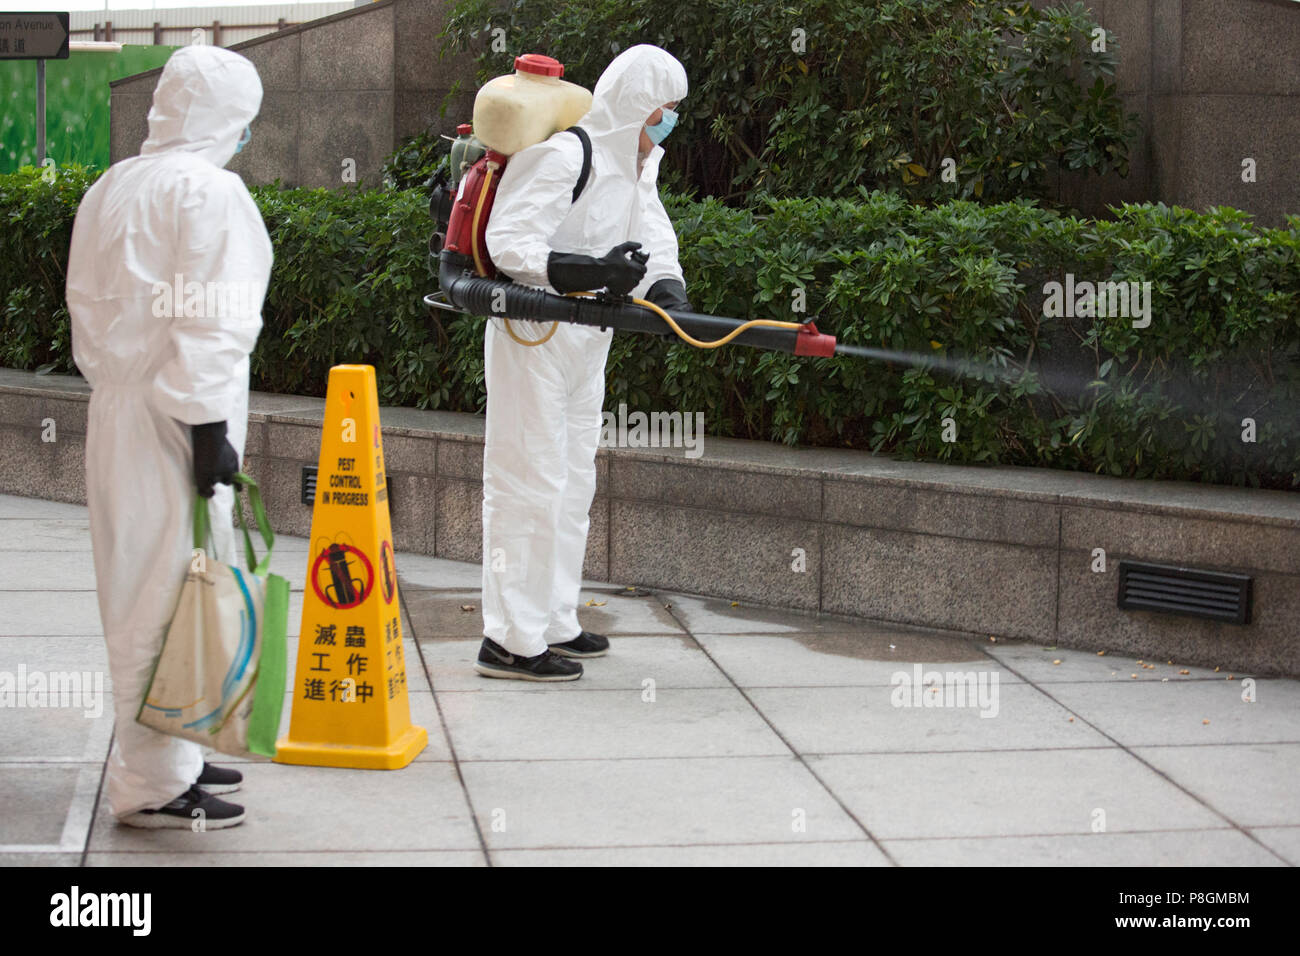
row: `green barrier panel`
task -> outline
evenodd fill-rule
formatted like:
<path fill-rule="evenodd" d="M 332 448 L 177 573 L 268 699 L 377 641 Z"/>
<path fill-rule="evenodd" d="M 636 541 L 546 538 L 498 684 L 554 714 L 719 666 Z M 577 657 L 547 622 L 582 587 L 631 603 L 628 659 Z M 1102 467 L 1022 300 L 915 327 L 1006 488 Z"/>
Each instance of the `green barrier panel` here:
<path fill-rule="evenodd" d="M 177 46 L 123 46 L 121 53 L 73 52 L 67 60 L 46 60 L 46 93 L 47 155 L 58 165 L 77 163 L 105 168 L 110 164 L 110 135 L 109 114 L 110 81 L 163 66 Z M 36 163 L 36 62 L 31 60 L 0 61 L 0 170 L 7 173 Z"/>

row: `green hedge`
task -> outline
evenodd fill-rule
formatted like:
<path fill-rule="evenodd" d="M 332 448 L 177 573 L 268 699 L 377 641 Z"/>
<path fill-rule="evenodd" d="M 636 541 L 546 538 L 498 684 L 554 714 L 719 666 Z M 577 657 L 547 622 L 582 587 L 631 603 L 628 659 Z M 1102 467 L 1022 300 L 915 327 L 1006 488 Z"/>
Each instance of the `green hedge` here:
<path fill-rule="evenodd" d="M 1300 216 L 1283 229 L 1255 228 L 1244 213 L 1222 208 L 1203 214 L 1159 205 L 1125 206 L 1108 222 L 1070 218 L 1023 201 L 984 206 L 959 201 L 922 209 L 891 193 L 864 193 L 858 200 L 769 199 L 744 210 L 672 197 L 668 204 L 681 238 L 682 263 L 696 308 L 719 315 L 809 318 L 844 341 L 931 356 L 975 359 L 1017 379 L 952 377 L 936 369 L 846 359 L 807 360 L 733 347 L 703 353 L 678 343 L 632 335 L 616 336 L 609 363 L 607 408 L 704 411 L 709 434 L 861 448 L 933 460 L 1037 465 L 1110 474 L 1300 488 Z M 429 219 L 421 193 L 254 189 L 275 245 L 276 261 L 254 368 L 255 388 L 321 395 L 331 364 L 373 363 L 388 404 L 471 411 L 482 408 L 482 319 L 428 318 L 419 298 L 436 287 L 425 264 Z M 63 282 L 71 220 L 88 175 L 67 169 L 51 184 L 29 170 L 0 178 L 0 300 L 5 311 L 0 366 L 71 370 Z M 1128 319 L 1042 319 L 1043 284 L 1068 272 L 1089 281 L 1151 281 L 1154 300 L 1151 327 L 1136 330 Z M 796 286 L 807 294 L 807 313 L 790 312 Z M 1241 441 L 1243 418 L 1256 421 L 1256 442 Z M 957 426 L 956 442 L 942 440 L 945 417 Z"/>
<path fill-rule="evenodd" d="M 82 196 L 99 173 L 76 165 L 41 172 L 28 166 L 10 174 L 0 174 L 0 307 L 3 311 L 3 334 L 0 338 L 0 367 L 73 371 L 69 319 L 65 302 L 66 269 L 73 221 Z"/>
<path fill-rule="evenodd" d="M 616 52 L 637 43 L 653 43 L 670 51 L 686 66 L 692 88 L 679 108 L 682 121 L 666 141 L 661 184 L 678 191 L 744 203 L 756 189 L 784 197 L 821 196 L 854 199 L 858 185 L 901 192 L 916 201 L 943 202 L 960 198 L 995 202 L 1031 196 L 1046 200 L 1053 174 L 1064 169 L 1126 175 L 1138 118 L 1124 110 L 1114 79 L 1124 37 L 1100 33 L 1095 17 L 1077 0 L 1045 7 L 1004 0 L 700 0 L 453 0 L 443 35 L 446 49 L 474 53 L 480 82 L 513 70 L 514 55 L 537 51 L 564 62 L 565 78 L 591 89 Z M 438 141 L 426 134 L 411 152 Z"/>

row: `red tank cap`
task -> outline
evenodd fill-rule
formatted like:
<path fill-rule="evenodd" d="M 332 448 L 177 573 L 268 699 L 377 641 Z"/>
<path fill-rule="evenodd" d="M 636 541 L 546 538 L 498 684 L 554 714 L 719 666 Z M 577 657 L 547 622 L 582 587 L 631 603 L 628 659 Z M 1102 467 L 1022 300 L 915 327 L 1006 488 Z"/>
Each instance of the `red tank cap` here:
<path fill-rule="evenodd" d="M 463 123 L 458 125 L 456 130 L 458 135 L 468 135 L 472 133 L 472 124 L 467 123 Z"/>
<path fill-rule="evenodd" d="M 517 56 L 514 62 L 515 70 L 527 73 L 544 76 L 562 77 L 564 73 L 564 66 L 557 60 L 548 56 L 530 53 Z"/>

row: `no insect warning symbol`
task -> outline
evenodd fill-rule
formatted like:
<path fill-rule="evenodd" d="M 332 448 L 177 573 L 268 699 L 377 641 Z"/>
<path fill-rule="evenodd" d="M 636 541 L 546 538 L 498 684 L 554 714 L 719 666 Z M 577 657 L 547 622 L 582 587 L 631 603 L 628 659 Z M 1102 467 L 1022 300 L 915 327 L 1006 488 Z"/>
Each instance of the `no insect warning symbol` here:
<path fill-rule="evenodd" d="M 315 594 L 323 603 L 337 610 L 346 610 L 359 606 L 372 591 L 374 580 L 374 570 L 371 561 L 362 551 L 350 544 L 332 543 L 320 550 L 314 562 L 310 577 Z M 391 554 L 386 557 L 391 563 Z M 386 594 L 386 603 L 391 600 Z"/>

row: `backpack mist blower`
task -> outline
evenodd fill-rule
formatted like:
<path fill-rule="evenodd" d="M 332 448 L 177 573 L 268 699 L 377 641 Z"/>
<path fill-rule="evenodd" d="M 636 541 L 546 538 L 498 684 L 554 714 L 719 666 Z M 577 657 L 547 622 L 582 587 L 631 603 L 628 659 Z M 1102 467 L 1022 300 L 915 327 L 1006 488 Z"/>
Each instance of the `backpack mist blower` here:
<path fill-rule="evenodd" d="M 871 357 L 873 350 L 838 346 L 834 336 L 820 333 L 812 323 L 740 319 L 664 309 L 647 300 L 586 291 L 559 295 L 499 278 L 486 249 L 485 234 L 499 178 L 511 155 L 560 131 L 572 132 L 581 141 L 584 152 L 583 168 L 572 194 L 575 202 L 585 188 L 591 165 L 591 145 L 586 133 L 575 123 L 591 108 L 592 96 L 586 89 L 562 80 L 564 66 L 550 57 L 530 53 L 515 59 L 516 73 L 490 80 L 476 95 L 472 124 L 461 124 L 451 146 L 450 175 L 441 172 L 435 180 L 429 210 L 437 225 L 429 243 L 431 269 L 438 274 L 440 292 L 423 297 L 426 306 L 461 314 L 504 318 L 509 336 L 522 345 L 542 345 L 558 326 L 536 341 L 521 339 L 510 326 L 510 319 L 559 322 L 660 335 L 672 332 L 696 348 L 714 348 L 730 343 L 806 356 L 827 357 L 841 353 Z M 630 253 L 644 263 L 644 253 Z"/>

